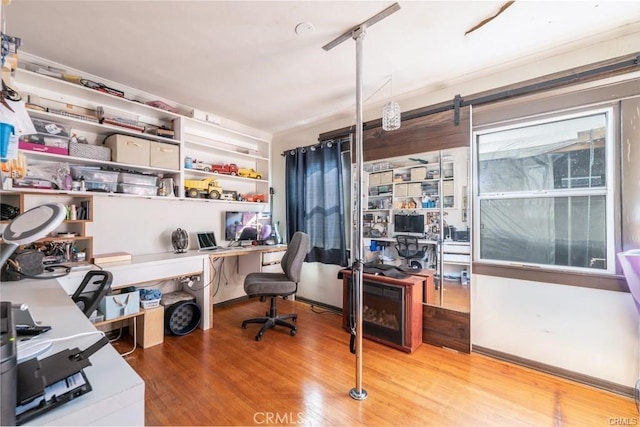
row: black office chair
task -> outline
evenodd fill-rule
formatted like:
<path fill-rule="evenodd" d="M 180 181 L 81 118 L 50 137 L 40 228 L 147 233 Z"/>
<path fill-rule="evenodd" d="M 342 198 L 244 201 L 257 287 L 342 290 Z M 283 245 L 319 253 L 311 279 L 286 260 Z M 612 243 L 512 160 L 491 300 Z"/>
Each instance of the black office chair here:
<path fill-rule="evenodd" d="M 86 273 L 81 283 L 73 295 L 72 299 L 84 314 L 89 318 L 98 307 L 100 302 L 110 291 L 113 278 L 110 272 L 102 270 L 93 270 Z"/>
<path fill-rule="evenodd" d="M 416 260 L 424 258 L 427 248 L 426 244 L 421 247 L 418 242 L 418 237 L 410 235 L 396 235 L 396 248 L 400 257 L 405 258 L 408 266 L 415 269 L 422 269 L 422 264 Z"/>
<path fill-rule="evenodd" d="M 242 328 L 246 330 L 248 323 L 260 323 L 264 324 L 255 337 L 256 341 L 260 341 L 265 331 L 278 325 L 290 328 L 290 335 L 295 336 L 297 332 L 297 327 L 286 319 L 291 319 L 294 323 L 297 319 L 297 314 L 291 314 L 277 315 L 276 306 L 276 300 L 279 296 L 285 299 L 289 296 L 296 293 L 301 274 L 302 267 L 306 256 L 309 250 L 309 236 L 302 232 L 296 232 L 287 246 L 287 250 L 281 260 L 282 273 L 264 272 L 257 272 L 248 274 L 245 279 L 244 284 L 245 291 L 249 297 L 259 297 L 263 301 L 270 297 L 270 305 L 269 312 L 263 317 L 249 319 L 242 322 Z"/>

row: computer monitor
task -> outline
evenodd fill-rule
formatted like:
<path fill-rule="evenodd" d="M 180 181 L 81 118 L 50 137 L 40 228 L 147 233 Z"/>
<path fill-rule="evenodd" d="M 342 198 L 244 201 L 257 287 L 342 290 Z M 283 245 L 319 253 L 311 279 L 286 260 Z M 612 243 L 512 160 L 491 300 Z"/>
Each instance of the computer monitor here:
<path fill-rule="evenodd" d="M 424 233 L 425 227 L 425 219 L 424 215 L 420 214 L 408 215 L 398 214 L 394 214 L 394 231 L 397 233 Z"/>
<path fill-rule="evenodd" d="M 225 231 L 224 229 L 225 240 L 232 241 L 250 240 L 255 241 L 264 241 L 271 238 L 272 230 L 271 212 L 235 211 L 225 211 Z"/>

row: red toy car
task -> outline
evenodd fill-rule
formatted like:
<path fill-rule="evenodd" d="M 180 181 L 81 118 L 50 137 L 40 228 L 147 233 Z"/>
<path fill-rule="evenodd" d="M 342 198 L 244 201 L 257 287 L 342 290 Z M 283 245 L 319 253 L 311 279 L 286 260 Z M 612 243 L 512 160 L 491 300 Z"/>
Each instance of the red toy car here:
<path fill-rule="evenodd" d="M 235 176 L 238 174 L 238 166 L 235 164 L 212 164 L 211 167 L 211 171 L 214 173 L 218 173 L 227 174 Z"/>
<path fill-rule="evenodd" d="M 262 203 L 266 202 L 266 195 L 258 193 L 254 193 L 256 194 L 243 194 L 240 196 L 243 201 L 253 202 L 257 202 Z"/>

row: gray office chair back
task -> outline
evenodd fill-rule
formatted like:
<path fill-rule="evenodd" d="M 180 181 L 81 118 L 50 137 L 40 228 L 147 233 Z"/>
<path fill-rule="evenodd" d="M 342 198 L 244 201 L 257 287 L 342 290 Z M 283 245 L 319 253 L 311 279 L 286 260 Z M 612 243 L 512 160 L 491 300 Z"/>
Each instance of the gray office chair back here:
<path fill-rule="evenodd" d="M 300 281 L 301 272 L 304 261 L 309 250 L 310 238 L 306 233 L 298 231 L 294 233 L 291 240 L 287 246 L 287 250 L 281 260 L 281 266 L 283 271 L 290 281 L 297 283 Z"/>
<path fill-rule="evenodd" d="M 397 248 L 399 255 L 405 258 L 412 258 L 417 256 L 419 257 L 424 254 L 424 250 L 419 247 L 418 237 L 409 235 L 396 235 L 397 244 Z"/>

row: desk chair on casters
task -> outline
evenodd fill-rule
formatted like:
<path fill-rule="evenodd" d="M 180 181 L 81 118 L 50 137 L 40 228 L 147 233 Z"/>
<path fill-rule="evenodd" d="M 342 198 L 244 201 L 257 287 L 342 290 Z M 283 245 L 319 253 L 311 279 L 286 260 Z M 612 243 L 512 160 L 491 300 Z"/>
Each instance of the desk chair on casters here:
<path fill-rule="evenodd" d="M 260 297 L 261 301 L 265 301 L 267 297 L 270 298 L 270 305 L 269 312 L 263 317 L 249 319 L 242 322 L 242 328 L 246 329 L 249 323 L 264 324 L 255 337 L 256 341 L 260 341 L 266 330 L 278 325 L 290 328 L 290 335 L 295 336 L 297 332 L 297 326 L 286 320 L 297 321 L 297 314 L 288 314 L 278 315 L 276 309 L 276 301 L 278 297 L 286 298 L 296 293 L 301 274 L 302 265 L 309 250 L 309 236 L 302 232 L 296 232 L 288 244 L 287 249 L 281 260 L 282 273 L 257 272 L 248 274 L 245 279 L 244 284 L 245 291 L 249 297 Z"/>
<path fill-rule="evenodd" d="M 405 258 L 408 266 L 417 269 L 422 269 L 422 264 L 416 260 L 418 260 L 424 257 L 426 252 L 427 246 L 420 247 L 418 243 L 418 237 L 409 235 L 397 235 L 396 238 L 397 241 L 396 248 L 400 257 Z"/>

